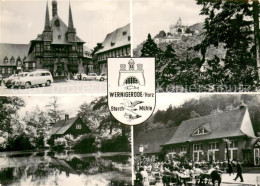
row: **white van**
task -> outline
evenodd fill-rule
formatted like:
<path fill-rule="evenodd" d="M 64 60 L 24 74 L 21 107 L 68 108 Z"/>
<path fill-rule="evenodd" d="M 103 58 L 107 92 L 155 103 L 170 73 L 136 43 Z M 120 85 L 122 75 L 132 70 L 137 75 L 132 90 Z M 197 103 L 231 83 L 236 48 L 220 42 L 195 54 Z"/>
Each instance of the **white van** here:
<path fill-rule="evenodd" d="M 31 88 L 29 87 L 37 85 L 42 86 L 44 83 L 45 85 L 46 86 L 50 86 L 53 81 L 53 78 L 50 72 L 48 71 L 40 70 L 42 71 L 36 71 L 28 73 L 26 77 L 21 78 L 17 81 L 17 85 L 21 87 L 27 88 Z"/>

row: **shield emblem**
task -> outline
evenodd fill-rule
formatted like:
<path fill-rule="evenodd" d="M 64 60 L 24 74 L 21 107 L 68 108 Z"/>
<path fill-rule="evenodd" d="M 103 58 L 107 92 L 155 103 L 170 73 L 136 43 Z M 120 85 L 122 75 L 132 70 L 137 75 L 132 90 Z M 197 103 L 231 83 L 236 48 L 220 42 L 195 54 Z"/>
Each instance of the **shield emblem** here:
<path fill-rule="evenodd" d="M 155 58 L 108 58 L 108 104 L 110 111 L 115 118 L 122 123 L 130 125 L 134 125 L 142 123 L 150 117 L 154 111 L 156 94 L 155 93 Z"/>

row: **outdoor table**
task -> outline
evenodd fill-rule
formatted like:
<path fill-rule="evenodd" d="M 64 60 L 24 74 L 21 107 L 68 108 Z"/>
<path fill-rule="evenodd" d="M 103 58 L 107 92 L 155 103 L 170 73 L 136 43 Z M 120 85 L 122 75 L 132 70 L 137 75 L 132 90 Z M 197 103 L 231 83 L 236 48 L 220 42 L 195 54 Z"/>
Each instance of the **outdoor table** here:
<path fill-rule="evenodd" d="M 180 175 L 180 178 L 182 182 L 186 185 L 186 182 L 190 180 L 192 178 L 190 176 L 184 175 Z"/>
<path fill-rule="evenodd" d="M 211 178 L 211 174 L 207 173 L 202 173 L 200 176 L 200 184 L 208 184 Z"/>

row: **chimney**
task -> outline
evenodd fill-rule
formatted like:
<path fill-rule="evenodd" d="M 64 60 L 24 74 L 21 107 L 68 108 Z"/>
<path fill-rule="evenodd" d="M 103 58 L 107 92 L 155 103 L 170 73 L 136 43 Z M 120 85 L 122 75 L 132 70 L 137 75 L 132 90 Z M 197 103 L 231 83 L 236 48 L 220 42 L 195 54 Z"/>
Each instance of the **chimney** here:
<path fill-rule="evenodd" d="M 69 119 L 69 115 L 67 114 L 65 114 L 65 122 Z"/>

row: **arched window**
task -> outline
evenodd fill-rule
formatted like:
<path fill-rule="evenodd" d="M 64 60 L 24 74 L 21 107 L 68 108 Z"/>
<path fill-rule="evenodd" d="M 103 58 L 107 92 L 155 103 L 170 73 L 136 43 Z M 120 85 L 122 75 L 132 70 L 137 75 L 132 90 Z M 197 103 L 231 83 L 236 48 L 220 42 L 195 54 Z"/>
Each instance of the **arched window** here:
<path fill-rule="evenodd" d="M 12 56 L 10 60 L 11 63 L 14 63 L 15 61 L 14 57 Z"/>
<path fill-rule="evenodd" d="M 16 61 L 18 62 L 22 60 L 21 59 L 19 55 Z"/>
<path fill-rule="evenodd" d="M 202 127 L 201 127 L 197 129 L 192 133 L 192 136 L 201 135 L 209 133 L 209 132 L 206 128 Z"/>
<path fill-rule="evenodd" d="M 7 55 L 4 59 L 4 63 L 8 63 L 8 58 Z"/>

